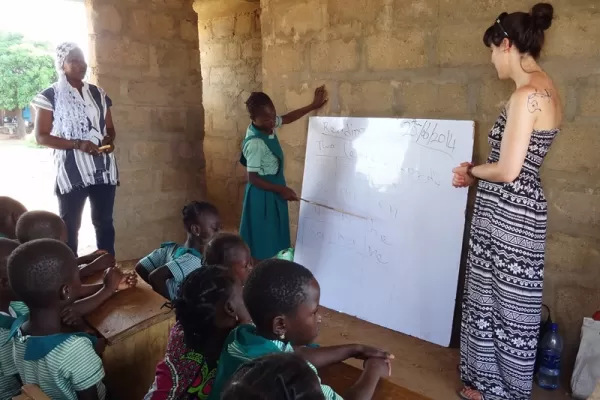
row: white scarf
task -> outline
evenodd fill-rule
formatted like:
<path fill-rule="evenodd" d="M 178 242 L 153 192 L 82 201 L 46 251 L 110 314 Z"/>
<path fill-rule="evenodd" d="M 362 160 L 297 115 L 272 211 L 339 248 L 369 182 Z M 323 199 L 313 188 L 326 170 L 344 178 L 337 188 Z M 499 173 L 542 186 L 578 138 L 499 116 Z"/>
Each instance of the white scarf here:
<path fill-rule="evenodd" d="M 72 50 L 79 48 L 75 43 L 61 43 L 56 50 L 56 68 L 58 75 L 58 81 L 55 86 L 54 120 L 52 134 L 55 136 L 61 136 L 70 140 L 89 140 L 91 136 L 90 133 L 85 101 L 76 89 L 69 84 L 63 68 L 66 58 Z"/>

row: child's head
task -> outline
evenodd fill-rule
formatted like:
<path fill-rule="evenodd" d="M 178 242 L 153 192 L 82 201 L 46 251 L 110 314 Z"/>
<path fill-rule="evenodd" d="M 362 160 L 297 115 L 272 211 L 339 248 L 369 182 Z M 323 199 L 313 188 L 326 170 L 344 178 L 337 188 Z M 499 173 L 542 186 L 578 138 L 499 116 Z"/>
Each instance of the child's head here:
<path fill-rule="evenodd" d="M 16 226 L 18 220 L 27 210 L 21 203 L 9 197 L 4 196 L 0 196 L 0 236 L 4 236 L 12 239 L 16 239 Z"/>
<path fill-rule="evenodd" d="M 292 353 L 276 353 L 253 360 L 241 366 L 232 377 L 222 396 L 222 400 L 289 400 L 293 399 L 312 400 L 325 400 L 317 375 L 309 366 L 305 360 Z"/>
<path fill-rule="evenodd" d="M 10 301 L 15 300 L 14 293 L 10 287 L 8 280 L 7 262 L 10 255 L 19 245 L 17 241 L 5 238 L 0 238 L 0 298 Z"/>
<path fill-rule="evenodd" d="M 194 271 L 186 277 L 179 290 L 179 296 L 174 302 L 177 320 L 183 327 L 186 343 L 194 349 L 200 349 L 205 341 L 217 332 L 223 332 L 227 333 L 241 322 L 250 322 L 249 317 L 243 302 L 242 293 L 242 283 L 236 279 L 228 268 L 216 265 L 209 265 Z"/>
<path fill-rule="evenodd" d="M 272 101 L 268 95 L 262 92 L 253 92 L 246 102 L 247 110 L 253 123 L 257 128 L 266 133 L 271 134 L 276 126 L 276 110 Z"/>
<path fill-rule="evenodd" d="M 284 260 L 274 259 L 269 259 L 259 263 L 250 274 L 243 289 L 244 301 L 250 315 L 260 334 L 270 339 L 277 339 L 284 340 L 298 346 L 311 344 L 318 335 L 320 320 L 318 312 L 320 296 L 320 287 L 313 275 L 308 269 L 296 263 Z"/>
<path fill-rule="evenodd" d="M 38 239 L 53 239 L 66 242 L 67 238 L 67 230 L 64 221 L 56 214 L 46 211 L 37 210 L 24 213 L 19 219 L 17 223 L 16 232 L 17 238 L 21 244 Z"/>
<path fill-rule="evenodd" d="M 184 207 L 182 211 L 184 225 L 188 234 L 198 238 L 204 242 L 208 241 L 213 236 L 221 230 L 221 223 L 218 211 L 216 207 L 208 202 L 200 201 L 193 201 Z"/>
<path fill-rule="evenodd" d="M 243 282 L 245 282 L 252 268 L 252 259 L 249 248 L 240 236 L 232 233 L 220 233 L 211 239 L 207 245 L 204 252 L 204 261 L 206 265 L 222 265 L 231 269 L 233 273 Z"/>
<path fill-rule="evenodd" d="M 8 260 L 8 276 L 10 285 L 17 297 L 23 301 L 30 309 L 37 309 L 68 305 L 77 299 L 81 284 L 75 256 L 68 246 L 60 241 L 52 239 L 38 239 L 23 244 L 13 251 Z"/>

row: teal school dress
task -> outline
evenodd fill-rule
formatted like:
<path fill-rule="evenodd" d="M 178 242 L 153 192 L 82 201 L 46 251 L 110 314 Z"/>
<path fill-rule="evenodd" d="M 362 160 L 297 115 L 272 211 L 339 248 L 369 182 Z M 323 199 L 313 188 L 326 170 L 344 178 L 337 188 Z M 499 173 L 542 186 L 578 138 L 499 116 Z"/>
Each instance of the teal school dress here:
<path fill-rule="evenodd" d="M 213 387 L 207 400 L 218 400 L 224 390 L 227 383 L 240 366 L 245 363 L 254 359 L 270 354 L 282 352 L 294 352 L 293 348 L 290 344 L 277 340 L 269 340 L 257 334 L 255 325 L 249 324 L 245 324 L 239 326 L 230 333 L 225 343 L 218 362 L 217 373 Z M 321 388 L 326 400 L 344 400 L 331 387 L 321 384 Z M 307 362 L 313 371 L 318 375 L 317 369 L 309 362 Z"/>
<path fill-rule="evenodd" d="M 240 228 L 240 235 L 248 245 L 254 258 L 261 260 L 274 257 L 279 251 L 289 248 L 291 244 L 290 235 L 288 203 L 278 193 L 262 190 L 248 182 L 246 186 Z M 275 130 L 270 136 L 259 131 L 254 125 L 250 123 L 243 142 L 240 163 L 247 168 L 248 172 L 257 172 L 262 179 L 272 184 L 286 186 L 286 181 L 284 175 L 284 155 Z M 282 123 L 281 117 L 277 117 L 276 128 L 280 127 Z"/>

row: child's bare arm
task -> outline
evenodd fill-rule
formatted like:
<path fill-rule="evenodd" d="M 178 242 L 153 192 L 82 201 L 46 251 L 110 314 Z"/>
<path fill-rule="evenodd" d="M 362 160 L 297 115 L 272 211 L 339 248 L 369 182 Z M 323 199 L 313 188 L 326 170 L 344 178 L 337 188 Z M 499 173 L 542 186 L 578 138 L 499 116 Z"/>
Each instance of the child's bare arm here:
<path fill-rule="evenodd" d="M 146 268 L 140 263 L 138 262 L 135 267 L 135 270 L 140 277 L 147 283 L 151 283 L 149 281 L 149 274 L 150 274 Z"/>
<path fill-rule="evenodd" d="M 86 277 L 91 275 L 97 272 L 103 271 L 116 265 L 116 261 L 114 257 L 110 254 L 103 254 L 92 262 L 91 262 L 80 269 L 80 277 Z"/>
<path fill-rule="evenodd" d="M 93 386 L 83 391 L 78 391 L 76 392 L 78 400 L 99 400 L 97 388 L 96 386 Z"/>
<path fill-rule="evenodd" d="M 81 285 L 81 291 L 80 291 L 78 299 L 82 299 L 86 298 L 95 294 L 103 288 L 105 286 L 104 285 L 100 283 L 98 284 Z"/>
<path fill-rule="evenodd" d="M 344 399 L 349 400 L 372 400 L 375 390 L 380 379 L 391 375 L 391 367 L 390 360 L 379 358 L 370 358 L 364 362 L 364 370 L 357 382 L 344 394 Z"/>
<path fill-rule="evenodd" d="M 167 284 L 167 280 L 173 278 L 173 274 L 171 272 L 166 266 L 162 266 L 149 274 L 149 282 L 153 289 L 167 299 L 170 299 L 170 297 Z"/>
<path fill-rule="evenodd" d="M 344 345 L 321 347 L 316 348 L 306 347 L 295 348 L 295 352 L 303 358 L 312 364 L 318 369 L 330 365 L 338 363 L 350 358 L 357 358 L 362 359 L 373 358 L 390 359 L 394 357 L 385 351 L 368 346 L 357 344 Z"/>

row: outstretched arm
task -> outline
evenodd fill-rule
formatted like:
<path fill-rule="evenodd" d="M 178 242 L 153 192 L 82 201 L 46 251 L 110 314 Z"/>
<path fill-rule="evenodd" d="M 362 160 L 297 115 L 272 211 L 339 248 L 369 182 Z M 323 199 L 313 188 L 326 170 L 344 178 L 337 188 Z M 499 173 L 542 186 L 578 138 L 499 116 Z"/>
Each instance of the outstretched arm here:
<path fill-rule="evenodd" d="M 321 108 L 327 101 L 327 92 L 324 86 L 320 86 L 320 87 L 316 89 L 313 101 L 311 104 L 296 110 L 292 111 L 287 114 L 282 116 L 282 124 L 289 124 L 294 122 L 301 118 L 305 115 L 314 110 Z"/>

